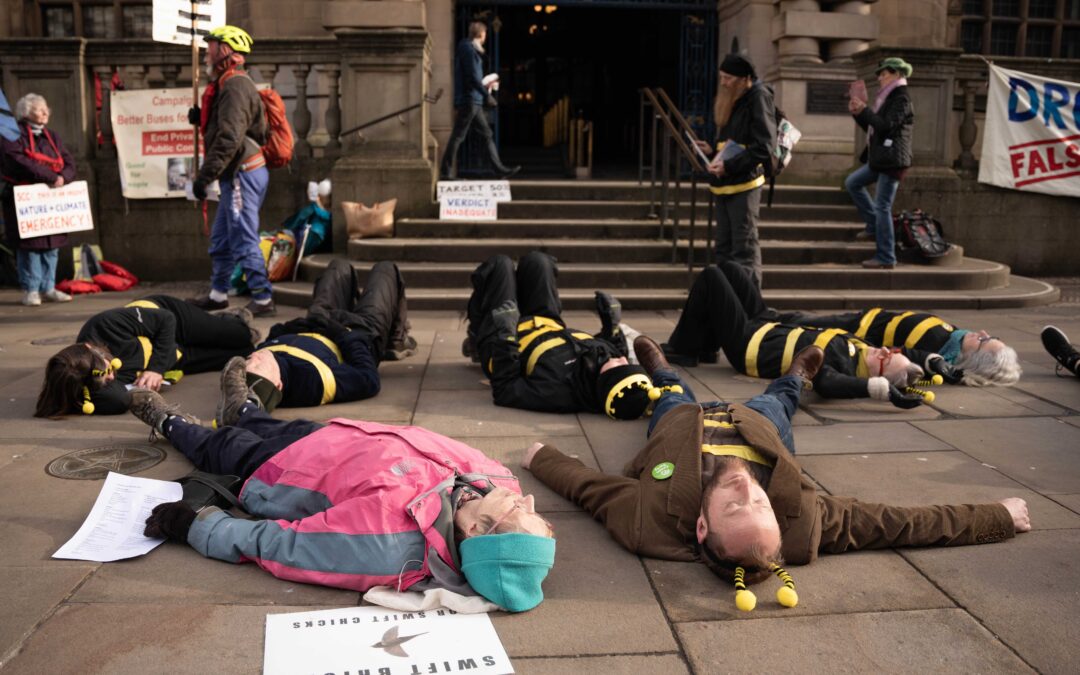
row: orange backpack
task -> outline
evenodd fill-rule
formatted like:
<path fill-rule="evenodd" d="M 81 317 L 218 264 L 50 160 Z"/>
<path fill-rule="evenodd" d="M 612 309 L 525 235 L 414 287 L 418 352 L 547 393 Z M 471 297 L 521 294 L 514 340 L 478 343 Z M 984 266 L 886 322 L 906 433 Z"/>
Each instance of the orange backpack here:
<path fill-rule="evenodd" d="M 282 99 L 276 90 L 269 87 L 257 90 L 261 99 L 267 127 L 267 141 L 261 148 L 268 168 L 280 168 L 286 166 L 291 161 L 293 153 L 294 137 L 291 127 L 287 119 L 285 105 Z M 232 71 L 232 75 L 227 75 L 220 83 L 234 76 L 247 73 Z"/>

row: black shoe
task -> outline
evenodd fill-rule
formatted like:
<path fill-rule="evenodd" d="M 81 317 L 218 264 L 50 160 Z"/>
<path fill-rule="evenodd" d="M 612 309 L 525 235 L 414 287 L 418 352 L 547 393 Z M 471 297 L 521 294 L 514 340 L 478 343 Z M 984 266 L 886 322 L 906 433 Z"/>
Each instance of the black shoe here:
<path fill-rule="evenodd" d="M 276 307 L 273 299 L 266 303 L 259 303 L 253 300 L 246 305 L 246 309 L 251 313 L 253 317 L 269 317 L 276 316 Z"/>
<path fill-rule="evenodd" d="M 714 364 L 718 363 L 719 359 L 719 353 L 715 351 L 710 352 L 702 352 L 698 354 L 698 359 L 699 363 L 704 364 Z"/>
<path fill-rule="evenodd" d="M 1045 349 L 1059 363 L 1054 372 L 1059 374 L 1062 368 L 1080 377 L 1080 353 L 1069 341 L 1064 332 L 1052 325 L 1048 325 L 1041 331 L 1041 339 Z"/>
<path fill-rule="evenodd" d="M 520 165 L 512 167 L 502 167 L 497 169 L 500 175 L 499 177 L 502 179 L 508 179 L 514 176 L 520 172 L 522 168 Z"/>
<path fill-rule="evenodd" d="M 187 303 L 205 311 L 211 311 L 227 309 L 229 307 L 229 303 L 227 299 L 223 301 L 216 301 L 210 298 L 209 293 L 207 295 L 186 299 Z"/>
<path fill-rule="evenodd" d="M 595 300 L 596 310 L 602 325 L 602 335 L 606 337 L 614 337 L 619 331 L 619 325 L 621 321 L 621 305 L 617 299 L 605 292 L 599 290 L 595 292 Z"/>
<path fill-rule="evenodd" d="M 669 363 L 685 367 L 696 367 L 699 362 L 699 357 L 692 355 L 688 355 L 679 353 L 673 350 L 667 342 L 660 345 L 664 355 Z"/>

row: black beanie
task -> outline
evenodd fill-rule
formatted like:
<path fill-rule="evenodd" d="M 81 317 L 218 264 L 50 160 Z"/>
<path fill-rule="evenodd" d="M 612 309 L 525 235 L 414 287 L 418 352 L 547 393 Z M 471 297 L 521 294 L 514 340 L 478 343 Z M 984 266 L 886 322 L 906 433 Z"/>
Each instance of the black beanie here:
<path fill-rule="evenodd" d="M 757 80 L 756 72 L 752 63 L 746 58 L 740 55 L 728 53 L 725 57 L 720 67 L 721 71 L 737 77 L 750 77 Z"/>
<path fill-rule="evenodd" d="M 617 419 L 636 419 L 642 416 L 649 402 L 648 393 L 652 384 L 643 367 L 636 365 L 624 365 L 609 369 L 600 375 L 598 381 L 598 391 L 604 411 L 611 417 Z"/>

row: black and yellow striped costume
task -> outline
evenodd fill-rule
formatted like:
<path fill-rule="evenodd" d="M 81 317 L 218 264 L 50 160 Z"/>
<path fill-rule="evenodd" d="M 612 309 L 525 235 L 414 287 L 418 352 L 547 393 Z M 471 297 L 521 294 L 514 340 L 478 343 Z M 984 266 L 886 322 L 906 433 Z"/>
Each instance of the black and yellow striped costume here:
<path fill-rule="evenodd" d="M 304 407 L 359 400 L 378 395 L 380 388 L 378 366 L 361 331 L 349 331 L 336 343 L 323 335 L 316 333 L 282 334 L 261 344 L 258 348 L 270 351 L 278 364 L 282 381 L 281 407 Z"/>
<path fill-rule="evenodd" d="M 839 328 L 847 331 L 871 345 L 881 347 L 902 347 L 937 353 L 946 343 L 956 328 L 939 317 L 929 313 L 921 312 L 886 310 L 878 307 L 863 311 L 817 317 L 807 316 L 798 320 L 798 325 L 822 328 Z"/>

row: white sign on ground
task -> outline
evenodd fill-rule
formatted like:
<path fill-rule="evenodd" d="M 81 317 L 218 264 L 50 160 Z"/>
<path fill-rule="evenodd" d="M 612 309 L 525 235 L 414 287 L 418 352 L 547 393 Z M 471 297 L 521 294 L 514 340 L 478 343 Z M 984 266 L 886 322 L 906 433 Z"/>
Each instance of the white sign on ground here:
<path fill-rule="evenodd" d="M 978 178 L 979 182 L 1015 189 L 1055 195 L 1080 197 L 1080 83 L 1056 80 L 990 65 L 989 91 Z"/>
<path fill-rule="evenodd" d="M 19 234 L 22 239 L 33 237 L 92 230 L 93 225 L 87 181 L 76 181 L 58 188 L 52 188 L 44 184 L 14 186 L 14 198 Z"/>
<path fill-rule="evenodd" d="M 53 554 L 53 558 L 107 562 L 143 555 L 164 542 L 164 539 L 151 539 L 143 535 L 145 521 L 154 507 L 162 503 L 177 501 L 182 498 L 182 486 L 177 482 L 142 478 L 109 472 L 96 501 L 84 523 L 73 537 Z"/>
<path fill-rule="evenodd" d="M 152 27 L 152 37 L 154 41 L 190 46 L 192 41 L 192 16 L 194 7 L 195 31 L 198 36 L 198 44 L 201 49 L 207 47 L 204 37 L 208 34 L 210 29 L 226 24 L 226 0 L 153 0 Z"/>
<path fill-rule="evenodd" d="M 438 181 L 437 186 L 437 201 L 442 201 L 446 197 L 463 197 L 486 198 L 492 199 L 497 202 L 508 202 L 512 200 L 509 180 L 493 180 L 491 181 Z"/>
<path fill-rule="evenodd" d="M 187 122 L 187 110 L 192 106 L 190 89 L 170 89 L 113 91 L 110 98 L 111 118 L 116 145 L 123 196 L 132 199 L 185 197 L 185 183 L 194 179 L 192 170 L 194 127 Z"/>
<path fill-rule="evenodd" d="M 303 673 L 369 673 L 373 675 L 418 675 L 422 673 L 461 673 L 493 675 L 515 672 L 488 614 L 458 614 L 446 608 L 413 612 L 398 612 L 379 607 L 352 607 L 321 611 L 267 615 L 263 675 Z"/>
<path fill-rule="evenodd" d="M 488 197 L 462 196 L 445 196 L 440 201 L 440 220 L 490 221 L 497 220 L 497 207 L 498 203 L 495 199 Z"/>

